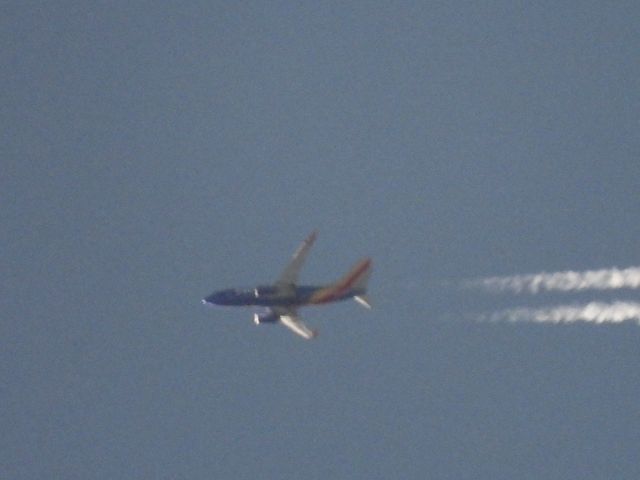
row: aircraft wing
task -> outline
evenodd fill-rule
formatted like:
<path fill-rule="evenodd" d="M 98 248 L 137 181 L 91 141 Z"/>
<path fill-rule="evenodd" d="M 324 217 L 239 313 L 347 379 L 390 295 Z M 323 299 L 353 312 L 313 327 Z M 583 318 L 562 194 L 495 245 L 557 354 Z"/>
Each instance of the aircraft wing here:
<path fill-rule="evenodd" d="M 295 310 L 282 310 L 278 309 L 273 311 L 279 316 L 279 321 L 286 327 L 298 335 L 308 340 L 317 336 L 317 331 L 308 328 L 300 319 Z"/>
<path fill-rule="evenodd" d="M 289 263 L 276 281 L 276 285 L 295 285 L 297 282 L 299 272 L 309 251 L 315 240 L 317 235 L 317 231 L 313 231 L 303 242 L 293 255 Z"/>

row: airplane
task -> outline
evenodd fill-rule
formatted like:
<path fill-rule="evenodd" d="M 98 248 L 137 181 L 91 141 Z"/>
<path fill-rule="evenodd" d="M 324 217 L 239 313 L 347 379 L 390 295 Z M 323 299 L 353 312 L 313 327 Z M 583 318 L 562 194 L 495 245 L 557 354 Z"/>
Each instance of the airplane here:
<path fill-rule="evenodd" d="M 255 325 L 268 324 L 282 324 L 298 335 L 308 340 L 316 337 L 318 332 L 307 327 L 302 321 L 296 310 L 301 306 L 318 305 L 352 298 L 365 307 L 370 309 L 371 305 L 367 295 L 367 284 L 371 273 L 372 261 L 369 257 L 361 260 L 341 279 L 331 284 L 319 286 L 298 285 L 298 275 L 307 255 L 317 236 L 317 232 L 313 231 L 303 242 L 293 255 L 291 259 L 274 284 L 247 289 L 228 289 L 217 291 L 206 297 L 201 302 L 206 305 L 239 306 L 252 306 L 267 307 L 266 313 L 254 313 L 254 321 Z"/>

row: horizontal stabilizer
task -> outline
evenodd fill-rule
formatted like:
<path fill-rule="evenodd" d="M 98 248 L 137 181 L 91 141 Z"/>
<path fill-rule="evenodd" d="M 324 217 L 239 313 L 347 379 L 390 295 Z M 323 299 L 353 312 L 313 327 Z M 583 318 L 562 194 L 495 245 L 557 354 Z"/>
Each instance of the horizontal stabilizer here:
<path fill-rule="evenodd" d="M 372 306 L 368 297 L 369 296 L 363 295 L 357 295 L 353 297 L 355 301 L 359 302 L 358 303 L 366 308 L 370 309 L 373 307 Z"/>

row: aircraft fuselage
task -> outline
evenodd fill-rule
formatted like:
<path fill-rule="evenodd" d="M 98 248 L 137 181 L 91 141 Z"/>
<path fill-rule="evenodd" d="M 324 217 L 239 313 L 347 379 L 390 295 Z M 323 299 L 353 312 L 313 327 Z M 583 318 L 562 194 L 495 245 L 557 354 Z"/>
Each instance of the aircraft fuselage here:
<path fill-rule="evenodd" d="M 272 307 L 276 306 L 293 307 L 341 301 L 359 295 L 364 294 L 364 290 L 356 289 L 349 289 L 337 290 L 332 286 L 309 286 L 302 285 L 285 287 L 271 286 L 260 286 L 250 289 L 226 289 L 215 292 L 204 299 L 203 303 L 228 306 L 263 306 Z"/>

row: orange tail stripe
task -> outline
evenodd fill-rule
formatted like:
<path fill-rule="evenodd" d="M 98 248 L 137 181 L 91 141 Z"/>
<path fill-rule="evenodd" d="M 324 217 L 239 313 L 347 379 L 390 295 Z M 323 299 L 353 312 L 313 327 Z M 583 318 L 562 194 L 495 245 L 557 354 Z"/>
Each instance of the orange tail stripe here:
<path fill-rule="evenodd" d="M 335 299 L 350 289 L 358 279 L 370 266 L 371 260 L 367 259 L 360 265 L 342 282 L 333 287 L 331 287 L 321 290 L 313 300 L 313 303 L 323 303 Z"/>

